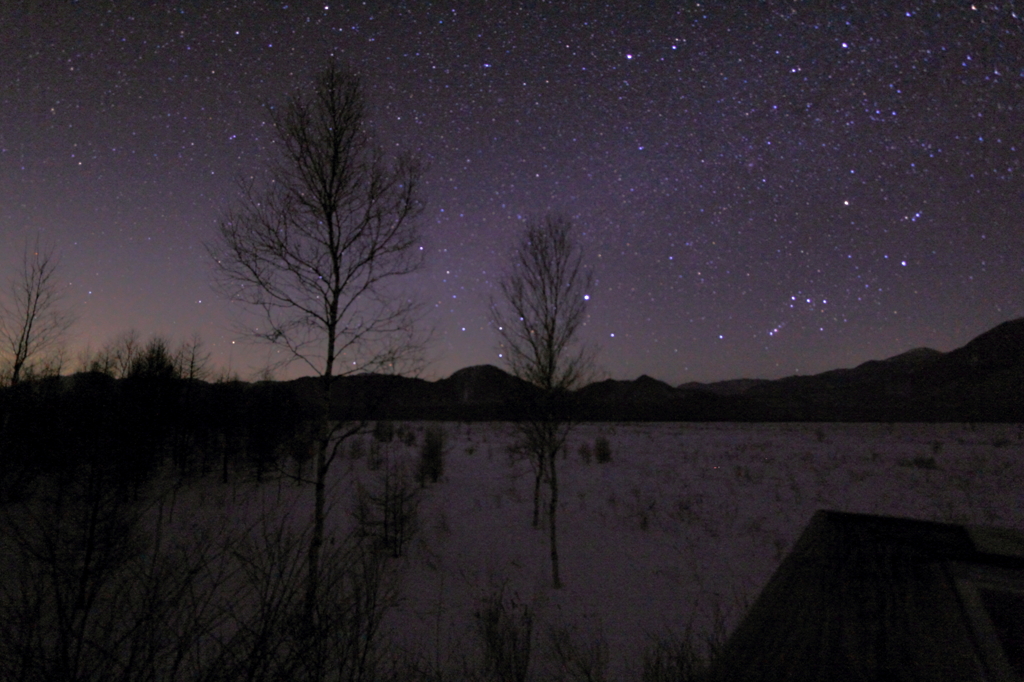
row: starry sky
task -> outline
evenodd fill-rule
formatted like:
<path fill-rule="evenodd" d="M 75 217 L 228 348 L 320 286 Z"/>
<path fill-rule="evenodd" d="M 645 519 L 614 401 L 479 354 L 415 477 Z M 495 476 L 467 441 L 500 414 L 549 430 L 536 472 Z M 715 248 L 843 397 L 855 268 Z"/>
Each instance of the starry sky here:
<path fill-rule="evenodd" d="M 555 211 L 571 217 L 597 276 L 583 338 L 598 347 L 602 375 L 625 380 L 645 374 L 673 383 L 820 372 L 927 346 L 949 351 L 1024 309 L 1024 7 L 1008 2 L 490 2 L 271 2 L 0 0 L 0 276 L 12 275 L 24 242 L 38 234 L 58 245 L 67 300 L 78 315 L 71 346 L 94 349 L 126 329 L 183 340 L 198 332 L 217 365 L 248 377 L 270 358 L 266 349 L 245 344 L 231 323 L 238 315 L 212 288 L 213 271 L 204 247 L 237 194 L 237 178 L 258 175 L 275 148 L 264 103 L 280 101 L 334 58 L 365 78 L 374 128 L 386 150 L 413 149 L 428 163 L 422 221 L 427 266 L 407 281 L 426 300 L 434 336 L 424 377 L 437 379 L 468 365 L 500 362 L 486 307 L 525 218 Z"/>

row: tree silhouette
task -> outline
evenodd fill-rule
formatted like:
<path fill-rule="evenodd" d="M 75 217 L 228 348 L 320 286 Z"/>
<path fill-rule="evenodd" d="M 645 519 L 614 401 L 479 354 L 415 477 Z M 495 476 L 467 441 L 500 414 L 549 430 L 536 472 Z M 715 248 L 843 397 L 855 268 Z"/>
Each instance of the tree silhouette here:
<path fill-rule="evenodd" d="M 9 364 L 9 380 L 11 385 L 17 385 L 26 371 L 35 369 L 35 364 L 45 358 L 46 354 L 58 349 L 75 318 L 63 304 L 64 292 L 57 279 L 59 259 L 53 246 L 44 244 L 37 238 L 33 244 L 25 244 L 20 271 L 9 282 L 8 301 L 0 300 L 0 353 Z"/>
<path fill-rule="evenodd" d="M 359 78 L 331 64 L 320 74 L 310 92 L 295 92 L 281 107 L 269 107 L 280 154 L 270 166 L 266 184 L 244 183 L 239 201 L 220 223 L 218 241 L 210 247 L 224 293 L 257 313 L 257 320 L 249 329 L 254 336 L 285 351 L 287 361 L 300 361 L 319 377 L 321 412 L 313 479 L 315 500 L 308 564 L 307 603 L 311 611 L 315 605 L 324 528 L 326 476 L 344 438 L 358 429 L 331 424 L 331 389 L 338 376 L 367 371 L 391 371 L 415 354 L 415 303 L 395 289 L 395 280 L 419 268 L 422 259 L 416 216 L 421 212 L 419 163 L 410 155 L 387 158 L 366 125 L 366 96 Z"/>
<path fill-rule="evenodd" d="M 547 481 L 549 497 L 548 518 L 553 581 L 555 587 L 561 587 L 558 558 L 556 521 L 558 494 L 556 455 L 563 447 L 572 426 L 569 394 L 593 374 L 593 355 L 577 336 L 586 316 L 587 294 L 592 284 L 592 272 L 584 265 L 582 249 L 572 235 L 572 223 L 564 217 L 549 215 L 528 223 L 511 260 L 511 268 L 501 281 L 501 297 L 491 302 L 491 315 L 500 337 L 503 356 L 512 373 L 539 389 L 528 409 L 528 418 L 518 423 L 522 446 L 535 470 L 533 525 L 538 528 L 541 482 Z"/>

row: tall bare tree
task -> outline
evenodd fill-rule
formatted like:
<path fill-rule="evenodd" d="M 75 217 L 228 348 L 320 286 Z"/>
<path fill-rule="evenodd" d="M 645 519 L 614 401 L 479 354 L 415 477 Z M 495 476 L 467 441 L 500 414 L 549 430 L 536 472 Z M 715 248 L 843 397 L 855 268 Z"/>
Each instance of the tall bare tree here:
<path fill-rule="evenodd" d="M 45 362 L 50 354 L 59 353 L 61 344 L 75 319 L 65 301 L 65 290 L 58 280 L 59 257 L 54 246 L 45 244 L 37 237 L 33 243 L 25 243 L 20 271 L 10 280 L 7 301 L 0 300 L 0 355 L 9 366 L 9 380 L 12 385 L 19 383 L 25 372 L 34 368 L 37 362 Z"/>
<path fill-rule="evenodd" d="M 266 184 L 244 183 L 239 201 L 220 223 L 218 241 L 210 246 L 222 288 L 229 297 L 257 311 L 259 320 L 250 330 L 257 338 L 284 350 L 288 360 L 303 363 L 320 378 L 321 416 L 313 479 L 315 494 L 313 525 L 308 557 L 307 607 L 312 611 L 316 604 L 325 515 L 325 481 L 342 439 L 356 431 L 354 426 L 342 427 L 331 422 L 331 391 L 337 377 L 358 372 L 391 370 L 415 351 L 415 303 L 395 288 L 397 279 L 416 270 L 423 261 L 416 218 L 422 209 L 419 163 L 411 155 L 387 156 L 377 144 L 367 122 L 365 91 L 358 77 L 332 64 L 321 73 L 310 91 L 297 91 L 279 107 L 268 107 L 277 137 L 278 156 L 270 165 Z"/>
<path fill-rule="evenodd" d="M 587 301 L 593 278 L 591 270 L 585 266 L 583 250 L 572 234 L 572 223 L 565 217 L 549 215 L 529 222 L 511 259 L 511 269 L 500 282 L 500 298 L 491 301 L 491 315 L 500 337 L 503 356 L 512 373 L 536 387 L 537 393 L 527 419 L 519 423 L 523 449 L 530 458 L 535 470 L 533 525 L 538 528 L 542 480 L 548 483 L 548 519 L 553 581 L 555 587 L 561 587 L 557 543 L 558 476 L 555 456 L 563 447 L 572 426 L 572 416 L 569 403 L 570 393 L 593 375 L 593 353 L 579 338 L 579 331 L 586 318 Z"/>

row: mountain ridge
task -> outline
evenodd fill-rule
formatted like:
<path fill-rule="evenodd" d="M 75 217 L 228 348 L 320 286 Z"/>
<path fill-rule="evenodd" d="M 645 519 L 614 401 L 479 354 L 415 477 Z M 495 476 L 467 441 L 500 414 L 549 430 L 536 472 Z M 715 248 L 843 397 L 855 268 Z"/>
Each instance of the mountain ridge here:
<path fill-rule="evenodd" d="M 644 374 L 633 380 L 606 379 L 586 385 L 572 394 L 575 417 L 586 421 L 686 421 L 723 420 L 750 421 L 1024 421 L 1024 317 L 999 324 L 959 348 L 945 353 L 921 346 L 882 360 L 869 360 L 854 367 L 834 369 L 812 375 L 795 375 L 774 379 L 736 379 L 707 383 L 689 382 L 674 386 Z M 368 417 L 480 420 L 518 419 L 525 416 L 524 409 L 535 389 L 492 364 L 462 368 L 448 377 L 432 382 L 402 378 L 365 375 L 340 379 L 336 385 L 338 413 Z"/>
<path fill-rule="evenodd" d="M 743 378 L 709 383 L 688 382 L 675 386 L 643 374 L 634 380 L 607 379 L 591 383 L 570 394 L 564 404 L 574 419 L 585 421 L 911 421 L 1024 422 L 1024 317 L 999 324 L 954 350 L 945 353 L 929 348 L 915 348 L 891 357 L 809 375 L 794 375 L 772 380 Z M 433 381 L 396 375 L 365 374 L 337 377 L 333 384 L 332 417 L 342 420 L 380 420 L 511 421 L 525 418 L 538 389 L 491 364 L 464 367 L 445 378 Z M 280 382 L 254 382 L 247 391 L 266 396 L 264 402 L 279 404 L 282 411 L 313 411 L 318 392 L 316 376 Z M 89 373 L 59 378 L 69 385 L 89 385 Z M 220 392 L 217 384 L 193 383 L 213 401 Z"/>

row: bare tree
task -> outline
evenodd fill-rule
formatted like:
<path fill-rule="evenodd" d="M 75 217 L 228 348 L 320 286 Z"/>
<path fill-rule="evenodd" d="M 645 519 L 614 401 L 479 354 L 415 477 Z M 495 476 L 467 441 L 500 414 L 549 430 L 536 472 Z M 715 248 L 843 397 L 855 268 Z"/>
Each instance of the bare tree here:
<path fill-rule="evenodd" d="M 501 297 L 491 302 L 491 316 L 500 336 L 503 356 L 513 374 L 536 387 L 537 394 L 527 419 L 519 423 L 522 440 L 521 445 L 533 464 L 535 473 L 533 526 L 538 528 L 541 482 L 548 482 L 548 515 L 553 581 L 556 588 L 561 586 L 558 561 L 556 516 L 558 499 L 556 455 L 563 448 L 572 424 L 568 402 L 569 394 L 593 374 L 593 354 L 577 337 L 585 320 L 588 294 L 592 284 L 592 272 L 584 265 L 582 249 L 573 237 L 571 221 L 563 217 L 549 215 L 542 219 L 529 222 L 512 258 L 512 268 L 501 282 Z"/>
<path fill-rule="evenodd" d="M 117 379 L 124 378 L 145 368 L 146 363 L 152 364 L 153 360 L 162 358 L 161 363 L 170 365 L 175 378 L 195 380 L 208 380 L 211 374 L 210 363 L 211 354 L 207 351 L 200 335 L 196 332 L 187 340 L 179 343 L 172 352 L 170 348 L 171 340 L 160 336 L 155 336 L 145 343 L 137 330 L 131 329 L 117 335 L 96 352 L 84 351 L 80 357 L 79 365 L 82 371 L 100 372 Z"/>
<path fill-rule="evenodd" d="M 203 341 L 198 333 L 194 333 L 188 341 L 181 342 L 174 353 L 174 362 L 177 376 L 184 379 L 204 381 L 208 379 L 211 373 L 210 366 L 210 353 L 206 351 Z"/>
<path fill-rule="evenodd" d="M 36 363 L 47 360 L 47 354 L 60 353 L 60 346 L 75 318 L 64 304 L 64 291 L 57 278 L 59 258 L 53 245 L 44 245 L 37 236 L 34 243 L 25 245 L 20 271 L 10 281 L 7 301 L 0 301 L 0 356 L 6 356 L 12 385 L 19 383 L 25 372 L 33 369 Z"/>
<path fill-rule="evenodd" d="M 259 313 L 259 322 L 250 329 L 255 337 L 285 350 L 288 360 L 303 363 L 320 378 L 321 414 L 314 473 L 315 501 L 308 561 L 307 601 L 311 614 L 316 600 L 324 529 L 326 476 L 344 438 L 359 427 L 331 425 L 331 389 L 338 376 L 367 371 L 392 371 L 416 349 L 413 321 L 417 306 L 394 288 L 396 279 L 419 268 L 422 258 L 416 217 L 422 210 L 419 163 L 408 154 L 389 159 L 376 143 L 366 121 L 365 94 L 359 78 L 331 64 L 317 79 L 311 91 L 294 93 L 281 107 L 269 107 L 277 137 L 279 156 L 269 169 L 269 181 L 263 185 L 244 184 L 239 202 L 220 223 L 218 241 L 210 247 L 223 292 Z"/>
<path fill-rule="evenodd" d="M 86 354 L 82 362 L 85 371 L 99 372 L 118 379 L 126 377 L 137 358 L 143 351 L 144 345 L 142 338 L 138 331 L 133 329 L 121 333 L 107 343 L 98 351 L 94 354 Z"/>

